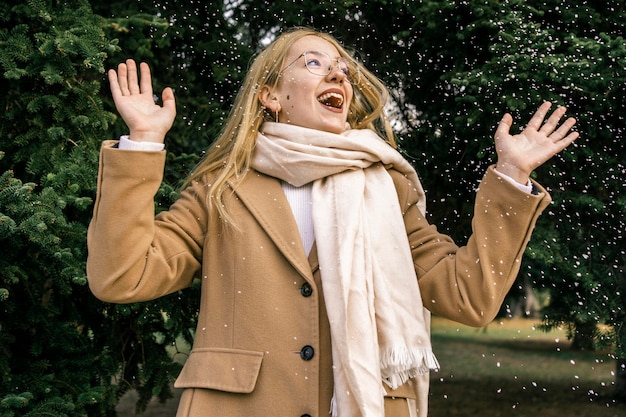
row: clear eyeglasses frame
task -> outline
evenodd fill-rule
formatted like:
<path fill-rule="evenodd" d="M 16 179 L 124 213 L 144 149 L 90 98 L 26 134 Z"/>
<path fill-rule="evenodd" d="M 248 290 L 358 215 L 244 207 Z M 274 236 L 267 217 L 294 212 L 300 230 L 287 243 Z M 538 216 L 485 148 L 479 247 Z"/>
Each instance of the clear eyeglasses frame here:
<path fill-rule="evenodd" d="M 358 67 L 355 62 L 352 62 L 344 57 L 332 58 L 324 52 L 318 51 L 305 51 L 280 71 L 280 75 L 304 56 L 304 63 L 308 71 L 315 75 L 322 76 L 326 76 L 330 74 L 335 66 L 346 75 L 347 82 L 354 83 L 358 81 L 359 74 Z"/>

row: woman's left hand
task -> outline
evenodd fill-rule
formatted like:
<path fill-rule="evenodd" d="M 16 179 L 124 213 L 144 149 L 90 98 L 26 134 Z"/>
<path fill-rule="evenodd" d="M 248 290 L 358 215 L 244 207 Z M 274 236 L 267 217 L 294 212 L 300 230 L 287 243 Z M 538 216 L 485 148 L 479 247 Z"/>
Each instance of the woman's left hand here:
<path fill-rule="evenodd" d="M 551 102 L 545 102 L 538 109 L 522 132 L 513 136 L 509 133 L 513 120 L 510 114 L 505 114 L 499 124 L 495 133 L 495 144 L 498 157 L 496 168 L 500 173 L 507 175 L 521 184 L 527 184 L 532 171 L 568 146 L 580 135 L 576 132 L 569 132 L 577 121 L 570 117 L 558 127 L 560 120 L 566 112 L 565 107 L 559 106 L 543 124 L 545 118 L 551 106 Z"/>

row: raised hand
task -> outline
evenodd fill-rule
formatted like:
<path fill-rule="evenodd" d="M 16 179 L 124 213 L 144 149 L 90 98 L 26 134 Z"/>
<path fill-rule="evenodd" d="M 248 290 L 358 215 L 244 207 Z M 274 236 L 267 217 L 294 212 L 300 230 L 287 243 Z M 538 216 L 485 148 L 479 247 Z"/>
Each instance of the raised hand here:
<path fill-rule="evenodd" d="M 521 133 L 514 135 L 509 133 L 513 120 L 510 114 L 505 114 L 499 124 L 495 133 L 495 144 L 498 157 L 496 169 L 503 174 L 507 175 L 522 184 L 526 184 L 531 172 L 568 146 L 580 135 L 576 132 L 569 132 L 577 121 L 573 118 L 568 118 L 559 127 L 558 125 L 566 110 L 563 106 L 559 106 L 544 123 L 545 118 L 551 106 L 551 102 L 545 102 L 538 109 Z"/>
<path fill-rule="evenodd" d="M 113 69 L 109 70 L 108 75 L 111 92 L 117 109 L 127 125 L 130 133 L 130 139 L 136 141 L 146 141 L 163 143 L 166 134 L 171 127 L 176 115 L 176 108 L 173 90 L 168 87 L 163 90 L 162 97 L 163 106 L 156 104 L 153 95 L 151 75 L 149 67 L 146 63 L 140 63 L 140 74 L 138 75 L 136 63 L 130 59 L 123 63 L 119 64 L 117 72 Z"/>

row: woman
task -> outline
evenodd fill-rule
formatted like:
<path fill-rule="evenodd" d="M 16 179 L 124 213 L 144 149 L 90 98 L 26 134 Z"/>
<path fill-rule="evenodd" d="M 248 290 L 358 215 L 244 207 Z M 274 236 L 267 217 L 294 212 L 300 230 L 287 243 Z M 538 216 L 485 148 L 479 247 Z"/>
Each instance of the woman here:
<path fill-rule="evenodd" d="M 551 199 L 540 185 L 529 180 L 530 172 L 575 140 L 572 117 L 557 126 L 566 109 L 558 107 L 543 124 L 551 103 L 543 103 L 521 134 L 510 136 L 511 116 L 505 114 L 495 133 L 498 163 L 487 171 L 477 192 L 472 237 L 460 248 L 424 220 L 425 198 L 415 171 L 394 149 L 393 134 L 383 111 L 388 92 L 378 79 L 360 65 L 331 36 L 302 28 L 284 33 L 254 60 L 223 132 L 190 177 L 177 203 L 154 219 L 153 198 L 162 179 L 164 161 L 163 142 L 176 114 L 173 91 L 165 88 L 162 107 L 154 103 L 149 68 L 142 62 L 139 75 L 132 59 L 109 72 L 112 96 L 131 133 L 119 141 L 105 141 L 102 147 L 97 198 L 88 237 L 88 273 L 91 290 L 102 300 L 121 303 L 149 300 L 188 287 L 195 276 L 202 279 L 201 304 L 194 347 L 175 385 L 184 389 L 177 416 L 322 416 L 331 412 L 339 416 L 426 416 L 429 370 L 438 367 L 429 342 L 429 312 L 480 327 L 494 318 L 520 267 L 520 260 L 536 219 Z"/>

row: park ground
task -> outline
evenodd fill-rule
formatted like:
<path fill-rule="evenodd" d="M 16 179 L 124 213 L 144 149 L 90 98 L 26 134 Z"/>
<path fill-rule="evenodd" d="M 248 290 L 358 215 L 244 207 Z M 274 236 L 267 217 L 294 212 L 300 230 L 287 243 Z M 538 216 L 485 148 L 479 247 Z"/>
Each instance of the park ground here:
<path fill-rule="evenodd" d="M 440 370 L 431 374 L 429 417 L 570 417 L 611 417 L 626 416 L 626 405 L 614 403 L 610 397 L 613 388 L 615 365 L 608 352 L 580 352 L 572 351 L 564 329 L 547 333 L 537 329 L 537 319 L 499 319 L 484 328 L 475 329 L 435 317 L 432 324 L 433 346 L 441 366 Z M 180 391 L 175 391 L 176 397 L 165 404 L 153 400 L 142 417 L 174 417 Z M 126 395 L 119 404 L 117 409 L 119 417 L 134 417 L 134 400 L 136 396 L 131 392 Z"/>

